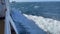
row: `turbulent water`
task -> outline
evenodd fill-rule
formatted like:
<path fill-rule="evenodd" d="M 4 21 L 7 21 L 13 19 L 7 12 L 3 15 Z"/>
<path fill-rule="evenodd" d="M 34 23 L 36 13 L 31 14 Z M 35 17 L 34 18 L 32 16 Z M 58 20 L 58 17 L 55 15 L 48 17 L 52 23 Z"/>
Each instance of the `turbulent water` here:
<path fill-rule="evenodd" d="M 25 16 L 29 19 L 33 20 L 38 26 L 44 30 L 53 34 L 60 34 L 60 21 L 54 20 L 55 19 L 45 18 L 41 16 L 37 16 L 29 15 L 24 14 L 24 16 Z"/>
<path fill-rule="evenodd" d="M 33 20 L 37 25 L 38 26 L 44 30 L 53 34 L 60 34 L 60 2 L 26 2 L 20 3 L 22 2 L 19 2 L 15 3 L 11 3 L 11 7 L 16 8 L 20 10 L 21 10 L 21 11 L 23 14 L 25 16 L 29 19 Z"/>

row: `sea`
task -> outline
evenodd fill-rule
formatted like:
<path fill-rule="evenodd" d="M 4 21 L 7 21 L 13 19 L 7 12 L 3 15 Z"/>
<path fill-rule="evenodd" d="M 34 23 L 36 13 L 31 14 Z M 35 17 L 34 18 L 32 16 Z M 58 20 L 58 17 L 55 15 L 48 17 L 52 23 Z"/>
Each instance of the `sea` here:
<path fill-rule="evenodd" d="M 42 16 L 42 17 L 55 19 L 58 20 L 60 20 L 60 2 L 12 2 L 11 5 L 11 7 L 13 7 L 20 10 L 22 13 L 30 15 Z"/>
<path fill-rule="evenodd" d="M 60 34 L 60 2 L 59 1 L 57 2 L 14 2 L 10 3 L 11 7 L 11 8 L 15 8 L 21 11 L 21 13 L 29 19 L 33 20 L 35 22 L 37 22 L 35 23 L 45 31 L 49 32 L 53 34 Z"/>

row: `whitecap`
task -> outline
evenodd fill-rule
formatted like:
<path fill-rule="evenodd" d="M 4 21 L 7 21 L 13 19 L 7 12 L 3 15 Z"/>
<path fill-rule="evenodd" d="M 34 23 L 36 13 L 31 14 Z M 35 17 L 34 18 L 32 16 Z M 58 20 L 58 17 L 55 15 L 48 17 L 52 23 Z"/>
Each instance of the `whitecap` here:
<path fill-rule="evenodd" d="M 49 18 L 45 18 L 41 16 L 36 16 L 23 14 L 25 16 L 29 19 L 33 20 L 35 23 L 36 24 L 45 31 L 49 32 L 53 34 L 58 34 L 56 33 L 60 34 L 60 21 Z"/>

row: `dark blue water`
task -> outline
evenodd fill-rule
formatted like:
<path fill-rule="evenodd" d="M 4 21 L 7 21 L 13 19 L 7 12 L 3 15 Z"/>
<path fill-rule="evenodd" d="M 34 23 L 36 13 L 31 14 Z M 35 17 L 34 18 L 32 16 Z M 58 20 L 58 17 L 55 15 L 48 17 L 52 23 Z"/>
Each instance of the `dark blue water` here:
<path fill-rule="evenodd" d="M 22 13 L 24 13 L 30 15 L 42 16 L 46 18 L 50 18 L 58 20 L 60 20 L 60 2 L 18 2 L 14 3 L 11 3 L 11 7 L 14 7 L 22 11 Z"/>

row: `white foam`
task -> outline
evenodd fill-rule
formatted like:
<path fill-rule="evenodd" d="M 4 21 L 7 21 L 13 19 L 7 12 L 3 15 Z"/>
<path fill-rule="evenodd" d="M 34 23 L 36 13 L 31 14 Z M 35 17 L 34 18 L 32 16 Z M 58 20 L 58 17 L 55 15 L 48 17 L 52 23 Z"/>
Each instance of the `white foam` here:
<path fill-rule="evenodd" d="M 34 6 L 35 9 L 39 8 L 41 6 Z"/>
<path fill-rule="evenodd" d="M 48 18 L 45 18 L 41 16 L 36 16 L 23 14 L 25 16 L 29 19 L 33 20 L 37 25 L 45 31 L 49 32 L 53 34 L 60 34 L 60 21 Z"/>

